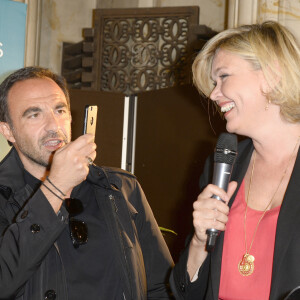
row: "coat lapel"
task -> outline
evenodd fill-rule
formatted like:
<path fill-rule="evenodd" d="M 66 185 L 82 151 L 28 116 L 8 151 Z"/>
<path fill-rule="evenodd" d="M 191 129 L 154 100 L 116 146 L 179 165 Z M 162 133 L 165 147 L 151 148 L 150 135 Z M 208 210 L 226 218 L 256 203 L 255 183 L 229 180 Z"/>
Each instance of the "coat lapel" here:
<path fill-rule="evenodd" d="M 282 275 L 280 271 L 286 255 L 287 251 L 291 244 L 294 236 L 294 232 L 299 230 L 300 226 L 300 221 L 299 217 L 300 213 L 300 204 L 299 200 L 300 190 L 300 186 L 299 182 L 300 178 L 300 156 L 299 151 L 297 157 L 291 177 L 283 200 L 278 219 L 277 224 L 275 245 L 273 263 L 273 268 L 271 290 L 270 299 L 272 299 L 272 295 L 276 294 L 276 290 L 280 279 Z"/>

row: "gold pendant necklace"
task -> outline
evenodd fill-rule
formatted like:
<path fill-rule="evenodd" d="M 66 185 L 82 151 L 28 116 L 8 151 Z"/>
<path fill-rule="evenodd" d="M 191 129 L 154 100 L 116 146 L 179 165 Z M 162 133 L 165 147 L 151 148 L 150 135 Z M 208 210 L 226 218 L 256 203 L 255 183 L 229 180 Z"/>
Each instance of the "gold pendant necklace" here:
<path fill-rule="evenodd" d="M 256 150 L 254 153 L 253 165 L 252 167 L 250 179 L 248 192 L 247 195 L 246 206 L 244 218 L 244 222 L 245 242 L 245 253 L 242 258 L 238 264 L 238 269 L 241 275 L 243 276 L 247 276 L 251 275 L 254 271 L 254 265 L 255 257 L 252 255 L 250 253 L 256 234 L 258 228 L 260 223 L 267 211 L 269 207 L 273 201 L 278 190 L 281 185 L 284 178 L 286 174 L 294 153 L 297 147 L 300 137 L 298 137 L 298 139 L 294 149 L 290 157 L 286 168 L 276 189 L 271 199 L 260 218 L 256 226 L 251 242 L 249 249 L 247 251 L 247 244 L 246 225 L 247 215 L 248 203 L 251 187 L 254 170 L 256 157 Z"/>
<path fill-rule="evenodd" d="M 239 272 L 244 276 L 248 276 L 252 274 L 254 270 L 254 260 L 255 260 L 254 256 L 249 254 L 246 252 L 243 257 L 241 261 L 240 261 L 238 265 L 239 269 Z"/>

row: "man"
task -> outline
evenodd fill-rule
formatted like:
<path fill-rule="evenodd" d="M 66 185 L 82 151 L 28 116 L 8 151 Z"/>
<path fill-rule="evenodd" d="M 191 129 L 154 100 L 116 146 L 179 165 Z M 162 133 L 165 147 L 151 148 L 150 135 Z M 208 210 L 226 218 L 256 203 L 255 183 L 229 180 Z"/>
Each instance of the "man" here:
<path fill-rule="evenodd" d="M 30 300 L 53 299 L 87 300 L 100 299 L 110 300 L 117 299 L 169 299 L 165 283 L 170 268 L 174 264 L 141 188 L 133 175 L 118 169 L 100 168 L 91 163 L 96 157 L 96 146 L 92 135 L 86 134 L 71 142 L 71 121 L 69 95 L 63 79 L 48 70 L 36 67 L 28 67 L 19 70 L 9 76 L 0 86 L 0 131 L 13 146 L 0 165 L 0 299 L 26 299 Z"/>

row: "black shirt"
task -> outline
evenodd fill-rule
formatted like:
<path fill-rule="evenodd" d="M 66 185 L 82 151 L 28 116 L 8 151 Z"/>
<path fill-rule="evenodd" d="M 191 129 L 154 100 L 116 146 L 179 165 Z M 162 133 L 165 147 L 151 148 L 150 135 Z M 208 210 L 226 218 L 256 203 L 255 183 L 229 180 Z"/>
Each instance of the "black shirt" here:
<path fill-rule="evenodd" d="M 68 293 L 68 298 L 72 300 L 86 299 L 93 300 L 103 299 L 116 300 L 124 299 L 116 251 L 114 250 L 111 237 L 109 234 L 108 229 L 101 211 L 97 203 L 94 191 L 86 181 L 80 185 L 79 194 L 84 196 L 79 199 L 82 203 L 84 208 L 83 212 L 75 216 L 76 219 L 84 221 L 88 228 L 88 240 L 86 244 L 81 245 L 76 250 L 72 243 L 70 235 L 69 226 L 64 230 L 57 241 L 58 246 L 66 274 Z M 41 182 L 27 172 L 25 172 L 25 181 L 35 190 L 40 186 Z M 53 189 L 49 183 L 45 182 L 49 188 Z"/>

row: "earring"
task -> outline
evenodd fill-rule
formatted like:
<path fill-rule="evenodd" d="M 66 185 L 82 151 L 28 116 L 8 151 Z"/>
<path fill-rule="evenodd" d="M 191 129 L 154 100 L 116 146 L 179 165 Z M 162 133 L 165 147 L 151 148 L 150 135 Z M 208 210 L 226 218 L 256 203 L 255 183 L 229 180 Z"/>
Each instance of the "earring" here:
<path fill-rule="evenodd" d="M 271 102 L 269 99 L 265 107 L 265 111 L 267 111 L 269 109 L 269 105 Z"/>

